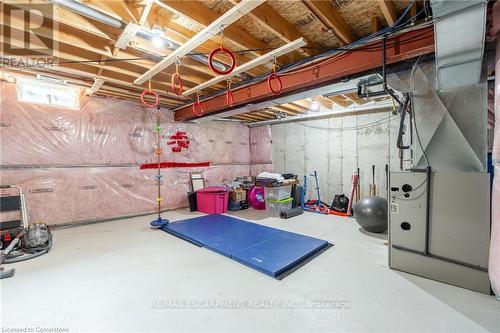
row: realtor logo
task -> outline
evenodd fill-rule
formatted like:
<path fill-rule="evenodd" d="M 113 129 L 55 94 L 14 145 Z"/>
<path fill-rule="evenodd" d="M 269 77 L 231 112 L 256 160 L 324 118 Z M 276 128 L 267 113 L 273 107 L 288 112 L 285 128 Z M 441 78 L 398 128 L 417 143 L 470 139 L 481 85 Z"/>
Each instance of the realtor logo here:
<path fill-rule="evenodd" d="M 54 57 L 54 51 L 58 49 L 57 40 L 58 24 L 54 19 L 55 9 L 53 5 L 46 2 L 34 1 L 29 2 L 11 1 L 4 1 L 0 4 L 2 25 L 1 40 L 2 65 L 10 66 L 11 63 L 20 62 L 26 64 L 40 65 L 41 58 L 47 63 L 47 58 Z"/>

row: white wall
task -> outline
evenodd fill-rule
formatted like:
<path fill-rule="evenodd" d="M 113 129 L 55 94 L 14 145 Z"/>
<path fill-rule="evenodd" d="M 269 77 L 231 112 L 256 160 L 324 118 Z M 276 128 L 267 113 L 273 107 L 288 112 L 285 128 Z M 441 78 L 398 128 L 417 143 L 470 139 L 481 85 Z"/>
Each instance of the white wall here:
<path fill-rule="evenodd" d="M 385 188 L 386 184 L 385 166 L 390 160 L 392 170 L 399 170 L 399 161 L 396 143 L 399 117 L 390 115 L 393 109 L 389 109 L 370 113 L 335 116 L 325 119 L 277 124 L 271 126 L 273 144 L 273 160 L 275 172 L 298 174 L 301 181 L 304 174 L 311 173 L 316 170 L 319 176 L 321 200 L 331 203 L 335 194 L 344 193 L 348 195 L 350 191 L 352 174 L 359 166 L 361 179 L 361 196 L 368 195 L 372 176 L 372 164 L 376 166 L 375 179 L 378 195 L 386 196 Z M 312 198 L 316 198 L 312 176 L 308 178 L 308 195 Z"/>

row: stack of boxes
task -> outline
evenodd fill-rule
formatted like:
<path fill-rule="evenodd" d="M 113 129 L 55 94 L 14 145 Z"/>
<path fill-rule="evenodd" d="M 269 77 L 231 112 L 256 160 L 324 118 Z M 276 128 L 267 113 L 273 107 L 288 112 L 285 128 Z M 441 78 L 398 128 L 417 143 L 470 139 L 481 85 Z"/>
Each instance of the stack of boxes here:
<path fill-rule="evenodd" d="M 246 190 L 242 188 L 233 188 L 229 193 L 229 210 L 234 211 L 236 211 L 248 208 L 248 204 Z"/>

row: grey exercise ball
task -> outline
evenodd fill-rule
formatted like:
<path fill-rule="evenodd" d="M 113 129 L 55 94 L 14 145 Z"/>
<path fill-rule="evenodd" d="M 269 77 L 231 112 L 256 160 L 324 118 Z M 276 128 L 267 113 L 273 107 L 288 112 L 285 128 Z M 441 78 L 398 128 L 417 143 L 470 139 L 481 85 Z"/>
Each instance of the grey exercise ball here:
<path fill-rule="evenodd" d="M 354 216 L 359 225 L 364 229 L 369 232 L 378 233 L 382 233 L 386 231 L 388 223 L 387 200 L 384 198 L 377 196 L 369 196 L 362 199 L 353 206 Z"/>

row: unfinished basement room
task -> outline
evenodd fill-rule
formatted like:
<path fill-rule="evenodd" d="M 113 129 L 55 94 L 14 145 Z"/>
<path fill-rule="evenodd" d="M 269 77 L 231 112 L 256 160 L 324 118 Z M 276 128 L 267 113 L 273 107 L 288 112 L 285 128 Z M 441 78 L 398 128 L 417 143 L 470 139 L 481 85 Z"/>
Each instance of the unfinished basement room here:
<path fill-rule="evenodd" d="M 490 0 L 0 0 L 0 333 L 151 332 L 500 332 L 500 1 Z"/>

